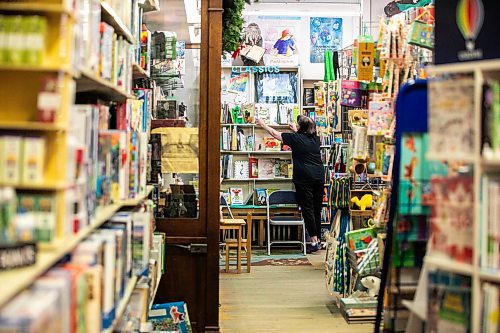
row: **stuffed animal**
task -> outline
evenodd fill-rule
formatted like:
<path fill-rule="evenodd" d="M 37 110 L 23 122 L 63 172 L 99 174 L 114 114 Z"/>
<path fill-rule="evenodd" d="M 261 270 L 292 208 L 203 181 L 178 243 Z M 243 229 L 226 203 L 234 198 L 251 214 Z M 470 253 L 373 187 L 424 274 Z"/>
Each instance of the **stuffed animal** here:
<path fill-rule="evenodd" d="M 355 197 L 351 198 L 351 202 L 358 206 L 359 207 L 361 211 L 365 211 L 366 209 L 370 209 L 372 208 L 372 204 L 373 198 L 372 194 L 365 194 L 360 199 L 357 197 Z"/>
<path fill-rule="evenodd" d="M 361 279 L 361 283 L 364 287 L 368 289 L 368 295 L 371 297 L 375 297 L 378 295 L 380 288 L 381 279 L 375 276 L 367 276 Z"/>

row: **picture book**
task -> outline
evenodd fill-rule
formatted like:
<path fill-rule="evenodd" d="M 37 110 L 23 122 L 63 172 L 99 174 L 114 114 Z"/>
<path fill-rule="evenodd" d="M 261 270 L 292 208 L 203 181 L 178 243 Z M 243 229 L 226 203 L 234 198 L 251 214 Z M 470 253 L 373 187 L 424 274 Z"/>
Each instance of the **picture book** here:
<path fill-rule="evenodd" d="M 243 188 L 239 187 L 237 188 L 230 188 L 230 192 L 231 204 L 234 205 L 243 205 L 244 203 L 244 195 Z"/>
<path fill-rule="evenodd" d="M 290 163 L 290 161 L 288 160 L 275 159 L 275 172 L 274 174 L 275 178 L 288 178 L 289 173 L 288 166 Z"/>
<path fill-rule="evenodd" d="M 0 136 L 0 181 L 5 184 L 19 184 L 21 181 L 22 141 L 22 137 L 18 136 L 12 136 Z"/>
<path fill-rule="evenodd" d="M 235 161 L 234 164 L 234 178 L 237 179 L 245 179 L 249 178 L 249 161 Z"/>
<path fill-rule="evenodd" d="M 471 282 L 470 277 L 463 276 L 443 271 L 430 271 L 428 278 L 428 289 L 427 330 L 430 332 L 450 332 L 465 333 L 470 332 L 471 316 Z"/>
<path fill-rule="evenodd" d="M 245 94 L 247 90 L 248 80 L 248 73 L 231 73 L 231 77 L 228 84 L 227 89 L 228 92 L 239 94 Z"/>
<path fill-rule="evenodd" d="M 400 160 L 400 175 L 399 198 L 398 202 L 399 206 L 399 213 L 406 215 L 410 214 L 415 215 L 423 214 L 422 200 L 423 172 L 423 164 L 425 164 L 425 157 L 422 134 L 418 133 L 404 133 L 401 140 L 402 140 Z"/>
<path fill-rule="evenodd" d="M 255 204 L 261 206 L 265 206 L 267 203 L 267 190 L 262 188 L 255 188 L 256 196 Z"/>
<path fill-rule="evenodd" d="M 264 137 L 264 142 L 265 150 L 268 151 L 281 151 L 281 141 L 271 137 L 266 137 L 265 139 Z"/>
<path fill-rule="evenodd" d="M 314 88 L 304 88 L 303 91 L 303 106 L 314 106 Z"/>
<path fill-rule="evenodd" d="M 192 333 L 192 330 L 187 309 L 187 305 L 183 302 L 172 302 L 174 303 L 153 304 L 149 313 L 149 321 L 152 323 L 154 331 L 173 331 L 181 333 Z"/>
<path fill-rule="evenodd" d="M 260 158 L 258 160 L 258 174 L 259 178 L 266 179 L 270 179 L 274 178 L 275 163 L 274 159 Z"/>
<path fill-rule="evenodd" d="M 429 250 L 438 252 L 460 262 L 471 263 L 473 254 L 473 238 L 469 236 L 473 233 L 473 224 L 474 212 L 473 205 L 474 201 L 473 178 L 466 176 L 455 176 L 451 177 L 435 177 L 431 179 L 431 188 L 433 200 L 433 205 L 431 208 L 431 213 L 432 233 L 431 233 Z M 449 234 L 449 230 L 454 230 L 453 234 Z"/>
<path fill-rule="evenodd" d="M 249 157 L 249 178 L 258 178 L 258 159 L 257 159 L 254 157 Z"/>
<path fill-rule="evenodd" d="M 373 101 L 369 103 L 368 116 L 368 135 L 373 135 L 378 136 L 385 135 L 389 130 L 393 117 L 392 103 L 389 101 Z"/>

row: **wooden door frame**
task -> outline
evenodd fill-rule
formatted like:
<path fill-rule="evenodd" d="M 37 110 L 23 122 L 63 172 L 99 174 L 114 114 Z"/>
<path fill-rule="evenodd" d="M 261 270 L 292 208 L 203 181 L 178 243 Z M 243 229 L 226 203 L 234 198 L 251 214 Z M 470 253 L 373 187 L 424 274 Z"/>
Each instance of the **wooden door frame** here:
<path fill-rule="evenodd" d="M 219 145 L 220 131 L 220 97 L 221 75 L 222 33 L 222 0 L 202 0 L 201 5 L 201 32 L 200 57 L 199 104 L 199 217 L 195 219 L 181 219 L 157 218 L 157 230 L 166 233 L 166 244 L 207 244 L 206 265 L 205 276 L 200 276 L 206 286 L 204 298 L 206 304 L 203 318 L 197 318 L 204 323 L 203 332 L 219 332 L 219 223 L 220 155 Z M 165 269 L 176 270 L 174 266 Z"/>

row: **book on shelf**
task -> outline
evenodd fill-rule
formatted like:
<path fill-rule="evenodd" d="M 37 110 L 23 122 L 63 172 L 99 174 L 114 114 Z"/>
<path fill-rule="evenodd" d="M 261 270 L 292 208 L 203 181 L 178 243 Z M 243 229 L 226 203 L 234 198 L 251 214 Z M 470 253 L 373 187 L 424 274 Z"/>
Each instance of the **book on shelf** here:
<path fill-rule="evenodd" d="M 2 55 L 0 57 L 0 64 L 19 65 L 41 65 L 47 48 L 47 26 L 48 20 L 46 16 L 32 15 L 2 15 L 0 17 L 0 35 L 2 35 L 3 47 Z"/>
<path fill-rule="evenodd" d="M 483 155 L 485 158 L 499 160 L 500 158 L 500 85 L 500 81 L 489 81 L 484 84 L 483 89 L 482 114 L 482 140 L 481 140 Z"/>
<path fill-rule="evenodd" d="M 500 328 L 500 320 L 499 316 L 500 308 L 500 287 L 498 284 L 486 283 L 482 283 L 482 291 L 483 295 L 482 300 L 482 318 L 481 322 L 482 328 L 481 332 L 486 333 L 497 333 Z"/>
<path fill-rule="evenodd" d="M 275 178 L 275 159 L 259 158 L 257 163 L 258 165 L 258 174 L 259 178 Z"/>
<path fill-rule="evenodd" d="M 243 205 L 244 203 L 244 193 L 243 188 L 239 187 L 235 188 L 233 187 L 229 189 L 230 193 L 230 199 L 231 205 Z"/>
<path fill-rule="evenodd" d="M 471 278 L 443 271 L 429 271 L 427 311 L 427 328 L 429 332 L 470 332 L 471 326 Z"/>
<path fill-rule="evenodd" d="M 5 135 L 0 137 L 0 182 L 9 185 L 16 185 L 23 184 L 30 185 L 43 183 L 45 179 L 46 141 L 44 137 L 34 136 L 25 136 Z"/>
<path fill-rule="evenodd" d="M 481 236 L 480 263 L 482 268 L 493 270 L 497 273 L 500 268 L 500 227 L 498 222 L 500 218 L 500 177 L 492 175 L 483 175 L 482 180 L 482 193 L 481 212 L 482 212 L 480 221 L 481 229 Z"/>
<path fill-rule="evenodd" d="M 474 199 L 473 178 L 469 176 L 456 176 L 452 177 L 435 177 L 431 179 L 431 187 L 433 202 L 431 209 L 431 220 L 432 230 L 429 249 L 430 253 L 435 253 L 444 255 L 454 260 L 466 263 L 472 263 L 473 251 L 473 245 L 474 239 L 469 236 L 473 234 L 474 216 Z M 454 230 L 453 234 L 449 234 L 449 230 Z"/>
<path fill-rule="evenodd" d="M 303 91 L 303 106 L 314 106 L 314 88 L 304 88 Z"/>
<path fill-rule="evenodd" d="M 249 178 L 249 161 L 235 161 L 234 164 L 234 178 L 237 179 L 245 179 Z"/>
<path fill-rule="evenodd" d="M 153 323 L 153 331 L 162 331 L 169 330 L 176 331 L 180 333 L 187 333 L 192 332 L 191 324 L 189 318 L 187 306 L 185 302 L 175 302 L 171 303 L 154 304 L 149 313 L 149 321 Z"/>

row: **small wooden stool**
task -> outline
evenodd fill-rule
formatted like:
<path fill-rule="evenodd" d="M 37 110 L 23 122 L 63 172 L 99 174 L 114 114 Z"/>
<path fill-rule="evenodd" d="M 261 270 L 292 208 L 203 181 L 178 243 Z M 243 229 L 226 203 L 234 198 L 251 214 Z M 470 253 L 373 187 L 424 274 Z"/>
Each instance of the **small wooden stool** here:
<path fill-rule="evenodd" d="M 252 241 L 252 216 L 249 212 L 247 215 L 247 224 L 246 222 L 247 227 L 246 238 L 241 237 L 240 244 L 242 245 L 238 245 L 238 239 L 228 239 L 225 241 L 226 245 L 226 267 L 228 267 L 227 264 L 230 258 L 229 255 L 230 248 L 235 248 L 235 247 L 241 251 L 244 248 L 246 252 L 247 268 L 247 273 L 250 273 L 251 269 Z"/>
<path fill-rule="evenodd" d="M 220 230 L 232 230 L 236 232 L 236 240 L 234 240 L 237 248 L 237 272 L 241 274 L 241 262 L 242 240 L 242 227 L 247 223 L 242 219 L 220 219 Z M 226 242 L 226 260 L 225 267 L 227 273 L 229 270 L 229 247 Z"/>

